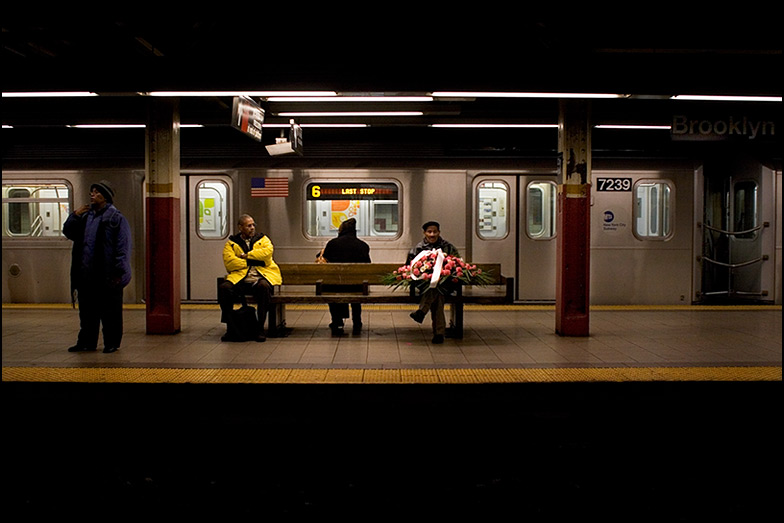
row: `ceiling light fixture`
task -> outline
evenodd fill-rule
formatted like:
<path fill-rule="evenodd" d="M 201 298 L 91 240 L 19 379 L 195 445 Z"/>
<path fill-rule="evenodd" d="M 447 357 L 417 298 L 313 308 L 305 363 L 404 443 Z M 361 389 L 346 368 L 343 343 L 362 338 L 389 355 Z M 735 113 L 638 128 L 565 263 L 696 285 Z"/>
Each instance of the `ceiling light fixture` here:
<path fill-rule="evenodd" d="M 268 97 L 265 101 L 272 102 L 433 102 L 433 96 L 359 96 L 349 95 L 345 96 L 339 95 L 337 96 L 278 96 Z"/>
<path fill-rule="evenodd" d="M 606 99 L 611 98 L 624 98 L 628 96 L 623 94 L 599 93 L 563 93 L 541 92 L 468 92 L 443 91 L 429 93 L 435 98 L 587 98 L 602 98 Z"/>
<path fill-rule="evenodd" d="M 425 114 L 420 111 L 360 111 L 356 112 L 284 112 L 278 113 L 278 116 L 285 117 L 363 117 L 386 116 L 422 116 Z"/>
<path fill-rule="evenodd" d="M 65 125 L 69 128 L 92 129 L 123 129 L 140 128 L 144 128 L 147 126 L 144 124 L 75 124 L 71 125 Z"/>
<path fill-rule="evenodd" d="M 165 97 L 203 97 L 207 96 L 220 97 L 229 97 L 240 96 L 265 98 L 274 97 L 304 97 L 308 98 L 315 97 L 333 97 L 338 95 L 335 91 L 153 91 L 145 93 L 138 93 L 146 96 Z"/>
<path fill-rule="evenodd" d="M 655 125 L 633 124 L 602 124 L 594 126 L 594 128 L 599 129 L 612 129 L 635 130 L 671 130 L 671 125 Z"/>
<path fill-rule="evenodd" d="M 98 96 L 98 94 L 94 92 L 78 91 L 80 92 L 2 92 L 2 98 L 33 98 L 56 97 L 89 97 Z"/>
<path fill-rule="evenodd" d="M 782 97 L 768 96 L 740 96 L 718 95 L 675 95 L 670 98 L 674 100 L 699 101 L 731 101 L 754 102 L 782 102 Z"/>
<path fill-rule="evenodd" d="M 314 123 L 310 124 L 304 123 L 306 124 L 297 124 L 303 128 L 361 128 L 368 127 L 368 124 L 352 123 L 353 124 L 345 123 Z M 261 126 L 264 128 L 290 128 L 290 124 L 266 124 L 266 123 Z"/>
<path fill-rule="evenodd" d="M 558 124 L 499 124 L 477 123 L 454 123 L 450 124 L 431 124 L 430 127 L 439 128 L 551 128 L 558 129 Z"/>

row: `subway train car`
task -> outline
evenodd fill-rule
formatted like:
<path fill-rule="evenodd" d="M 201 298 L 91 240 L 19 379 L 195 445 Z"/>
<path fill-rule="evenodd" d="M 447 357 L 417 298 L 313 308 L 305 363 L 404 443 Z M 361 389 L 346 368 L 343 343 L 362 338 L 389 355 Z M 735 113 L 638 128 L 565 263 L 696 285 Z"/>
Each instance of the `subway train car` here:
<path fill-rule="evenodd" d="M 356 217 L 360 236 L 370 244 L 373 262 L 404 262 L 408 249 L 422 238 L 421 224 L 431 219 L 441 222 L 442 236 L 454 243 L 469 262 L 501 262 L 504 274 L 515 277 L 517 303 L 553 303 L 555 299 L 557 194 L 559 177 L 556 163 L 521 160 L 517 169 L 311 168 L 188 168 L 181 171 L 181 297 L 184 302 L 216 302 L 215 278 L 224 274 L 221 253 L 227 237 L 236 231 L 237 218 L 245 212 L 254 216 L 258 228 L 273 240 L 277 262 L 308 262 L 335 233 L 341 220 Z M 595 159 L 592 166 L 590 252 L 590 303 L 603 304 L 781 303 L 781 171 L 755 160 L 734 156 L 729 160 Z M 87 201 L 90 184 L 104 178 L 116 187 L 115 204 L 127 216 L 134 234 L 133 279 L 125 294 L 126 303 L 144 303 L 145 178 L 143 169 L 103 169 L 22 171 L 3 170 L 2 294 L 4 303 L 69 303 L 70 242 L 62 236 L 62 225 L 70 211 Z"/>

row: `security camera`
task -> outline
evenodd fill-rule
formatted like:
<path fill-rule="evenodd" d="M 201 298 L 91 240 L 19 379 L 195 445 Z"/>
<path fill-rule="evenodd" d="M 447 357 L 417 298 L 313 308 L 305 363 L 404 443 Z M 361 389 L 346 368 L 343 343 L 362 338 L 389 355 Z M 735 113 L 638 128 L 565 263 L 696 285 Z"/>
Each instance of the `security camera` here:
<path fill-rule="evenodd" d="M 276 143 L 265 147 L 269 154 L 273 156 L 295 153 L 302 155 L 302 134 L 301 127 L 294 122 L 294 120 L 290 120 L 290 127 L 288 139 L 284 137 L 276 138 Z"/>
<path fill-rule="evenodd" d="M 273 156 L 288 154 L 296 152 L 292 145 L 292 143 L 287 140 L 277 141 L 281 139 L 277 139 L 275 144 L 265 146 L 268 153 Z"/>

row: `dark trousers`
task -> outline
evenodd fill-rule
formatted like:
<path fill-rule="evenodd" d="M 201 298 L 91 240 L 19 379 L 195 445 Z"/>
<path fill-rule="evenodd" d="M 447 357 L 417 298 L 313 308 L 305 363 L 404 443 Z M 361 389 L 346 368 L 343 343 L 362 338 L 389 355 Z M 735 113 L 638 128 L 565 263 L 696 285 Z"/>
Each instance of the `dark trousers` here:
<path fill-rule="evenodd" d="M 242 300 L 244 295 L 251 294 L 256 300 L 258 311 L 258 316 L 259 332 L 264 332 L 263 328 L 265 323 L 273 288 L 266 279 L 262 278 L 253 284 L 251 284 L 241 281 L 235 285 L 227 280 L 223 281 L 219 286 L 218 291 L 218 300 L 221 310 L 221 321 L 226 323 L 229 315 L 233 308 L 235 303 Z"/>
<path fill-rule="evenodd" d="M 433 288 L 422 294 L 419 306 L 419 310 L 426 314 L 429 312 L 431 313 L 432 327 L 433 333 L 439 335 L 444 335 L 446 331 L 446 321 L 444 309 L 445 307 L 445 296 Z"/>
<path fill-rule="evenodd" d="M 90 349 L 97 348 L 100 327 L 103 326 L 103 335 L 104 347 L 120 348 L 123 332 L 123 317 L 122 313 L 123 297 L 123 288 L 98 287 L 90 286 L 82 286 L 77 289 L 80 323 L 80 330 L 76 345 Z"/>
<path fill-rule="evenodd" d="M 349 304 L 339 303 L 328 303 L 332 322 L 330 326 L 340 327 L 344 325 L 344 318 L 349 318 Z M 351 303 L 351 312 L 352 322 L 354 326 L 361 325 L 361 303 Z"/>

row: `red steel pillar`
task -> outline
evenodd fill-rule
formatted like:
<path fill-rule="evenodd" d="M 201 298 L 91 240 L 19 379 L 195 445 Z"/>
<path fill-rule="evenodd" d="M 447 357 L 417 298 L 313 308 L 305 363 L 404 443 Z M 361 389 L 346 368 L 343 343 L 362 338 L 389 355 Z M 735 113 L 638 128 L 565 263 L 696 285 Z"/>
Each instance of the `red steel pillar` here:
<path fill-rule="evenodd" d="M 146 333 L 151 334 L 173 334 L 180 331 L 181 323 L 180 298 L 180 187 L 179 179 L 180 157 L 179 120 L 179 107 L 176 99 L 163 98 L 151 100 L 147 127 L 146 146 Z"/>
<path fill-rule="evenodd" d="M 559 149 L 561 178 L 558 190 L 556 302 L 556 333 L 563 336 L 589 336 L 590 224 L 591 139 L 589 102 L 585 100 L 561 100 L 559 115 Z"/>

